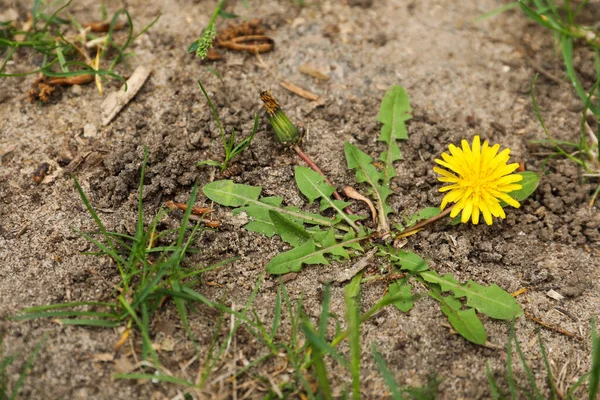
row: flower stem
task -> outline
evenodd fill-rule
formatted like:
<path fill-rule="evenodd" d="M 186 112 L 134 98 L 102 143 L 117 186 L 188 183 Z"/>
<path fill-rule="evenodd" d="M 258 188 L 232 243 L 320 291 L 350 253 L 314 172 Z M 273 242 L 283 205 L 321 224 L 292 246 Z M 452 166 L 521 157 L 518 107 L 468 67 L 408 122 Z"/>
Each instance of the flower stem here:
<path fill-rule="evenodd" d="M 426 220 L 422 221 L 409 229 L 408 231 L 400 233 L 396 238 L 400 238 L 410 236 L 414 234 L 418 231 L 422 229 L 426 226 L 432 223 L 437 221 L 446 216 L 449 215 L 453 208 L 454 207 L 449 207 L 441 213 Z"/>

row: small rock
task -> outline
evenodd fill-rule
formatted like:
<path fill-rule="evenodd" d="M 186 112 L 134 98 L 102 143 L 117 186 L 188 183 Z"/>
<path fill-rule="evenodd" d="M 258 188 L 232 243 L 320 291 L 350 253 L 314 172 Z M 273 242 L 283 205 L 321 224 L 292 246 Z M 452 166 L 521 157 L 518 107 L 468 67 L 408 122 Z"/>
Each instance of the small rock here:
<path fill-rule="evenodd" d="M 73 95 L 78 96 L 80 96 L 82 94 L 83 90 L 81 86 L 79 85 L 73 85 L 71 89 Z"/>
<path fill-rule="evenodd" d="M 96 126 L 90 123 L 86 124 L 85 123 L 83 130 L 83 137 L 88 138 L 92 138 L 97 136 L 98 130 Z"/>

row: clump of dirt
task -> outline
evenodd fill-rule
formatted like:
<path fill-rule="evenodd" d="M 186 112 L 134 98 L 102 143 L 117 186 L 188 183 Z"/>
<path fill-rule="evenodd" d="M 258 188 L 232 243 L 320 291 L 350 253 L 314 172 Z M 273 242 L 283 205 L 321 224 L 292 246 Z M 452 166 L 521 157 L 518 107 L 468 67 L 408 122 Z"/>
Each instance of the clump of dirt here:
<path fill-rule="evenodd" d="M 262 186 L 264 196 L 282 196 L 286 204 L 310 209 L 294 185 L 293 166 L 300 163 L 293 153 L 275 143 L 261 110 L 259 91 L 270 89 L 293 121 L 310 129 L 302 145 L 337 186 L 356 185 L 343 157 L 343 143 L 349 141 L 374 157 L 382 150 L 376 118 L 384 90 L 396 83 L 406 88 L 414 111 L 409 126 L 409 140 L 401 144 L 403 160 L 397 163 L 390 204 L 398 217 L 441 202 L 432 161 L 451 144 L 476 134 L 512 149 L 512 157 L 543 176 L 536 194 L 491 226 L 450 226 L 440 223 L 410 239 L 407 247 L 426 258 L 439 274 L 450 272 L 458 279 L 498 285 L 510 292 L 527 287 L 519 299 L 527 313 L 585 338 L 582 342 L 549 330 L 541 329 L 555 373 L 565 367 L 562 389 L 589 369 L 589 319 L 597 313 L 599 301 L 600 212 L 586 205 L 595 188 L 570 161 L 555 159 L 545 163 L 549 151 L 529 141 L 544 138 L 530 103 L 528 88 L 534 72 L 527 49 L 536 49 L 536 59 L 549 68 L 561 69 L 553 54 L 551 37 L 515 10 L 475 24 L 468 21 L 497 6 L 492 0 L 474 6 L 450 2 L 326 2 L 298 9 L 285 2 L 263 1 L 248 10 L 235 4 L 232 13 L 260 18 L 270 30 L 276 49 L 259 57 L 245 53 L 228 53 L 227 60 L 211 64 L 218 77 L 185 50 L 208 22 L 209 12 L 212 2 L 184 1 L 166 8 L 156 1 L 127 3 L 131 14 L 141 27 L 162 11 L 161 20 L 134 44 L 130 65 L 151 64 L 154 73 L 130 104 L 106 127 L 102 127 L 99 111 L 102 100 L 93 87 L 65 88 L 60 101 L 44 105 L 28 103 L 25 94 L 32 78 L 0 79 L 0 299 L 0 316 L 13 315 L 25 307 L 69 301 L 110 300 L 118 274 L 110 260 L 81 254 L 94 248 L 72 229 L 94 231 L 96 226 L 76 193 L 70 174 L 75 174 L 108 230 L 135 233 L 137 198 L 144 146 L 150 151 L 144 186 L 144 212 L 148 223 L 166 201 L 187 202 L 194 183 L 203 185 L 215 178 L 216 171 L 195 166 L 198 161 L 223 157 L 219 130 L 195 81 L 202 79 L 225 127 L 247 136 L 252 130 L 254 113 L 260 112 L 260 128 L 251 147 L 236 160 L 240 172 L 231 177 L 235 182 Z M 375 342 L 401 385 L 423 385 L 433 373 L 443 379 L 440 398 L 488 398 L 490 394 L 484 370 L 486 363 L 504 388 L 508 325 L 486 319 L 490 347 L 474 346 L 450 330 L 436 303 L 423 297 L 407 315 L 388 307 L 362 326 L 364 397 L 377 398 L 387 390 L 368 352 Z M 27 354 L 44 335 L 49 336 L 22 392 L 25 398 L 171 398 L 177 394 L 176 386 L 112 379 L 112 375 L 134 363 L 135 344 L 112 354 L 120 331 L 63 326 L 47 320 L 21 322 L 1 320 L 0 327 L 8 350 Z M 189 258 L 189 265 L 210 265 L 231 257 L 239 257 L 233 264 L 204 275 L 198 290 L 207 297 L 236 305 L 244 304 L 268 260 L 285 249 L 283 242 L 243 230 L 244 219 L 217 205 L 214 217 L 223 223 L 218 230 L 206 231 L 196 245 L 203 251 Z M 570 106 L 579 102 L 568 86 L 541 75 L 535 89 L 547 125 L 557 139 L 577 141 L 581 110 Z M 175 374 L 185 375 L 180 366 L 190 362 L 190 371 L 200 367 L 172 304 L 167 303 L 152 326 L 153 341 L 160 343 L 168 336 L 175 342 L 172 351 L 160 351 L 161 361 Z M 302 299 L 307 315 L 319 317 L 323 288 L 318 279 L 329 269 L 345 267 L 337 262 L 329 266 L 307 267 L 286 285 L 292 299 Z M 516 322 L 517 335 L 542 387 L 546 376 L 533 334 L 541 327 L 524 316 Z M 217 315 L 201 307 L 190 313 L 190 325 L 205 356 L 215 333 Z M 267 351 L 243 330 L 235 337 L 238 353 L 231 352 L 224 361 L 228 366 L 254 359 Z M 257 315 L 271 321 L 278 281 L 268 276 L 255 301 Z M 319 108 L 279 87 L 283 78 L 327 99 Z M 363 311 L 380 299 L 386 289 L 383 282 L 364 286 Z M 234 389 L 229 383 L 210 381 L 205 394 L 226 397 Z M 332 286 L 332 313 L 344 315 L 343 287 Z M 329 74 L 329 80 L 313 79 L 297 70 L 308 63 Z M 70 11 L 80 20 L 90 20 L 89 2 L 81 2 Z M 40 185 L 31 178 L 42 162 L 50 166 Z M 253 370 L 257 375 L 273 373 L 275 367 L 268 363 Z M 331 380 L 342 390 L 342 372 L 331 369 Z M 561 301 L 546 296 L 550 288 L 566 297 Z M 250 397 L 261 397 L 266 389 L 257 385 Z M 178 227 L 177 218 L 164 220 L 165 227 Z M 526 384 L 525 375 L 517 368 L 517 380 Z M 18 2 L 9 2 L 7 9 L 20 10 Z M 286 370 L 275 382 L 294 376 Z M 199 198 L 197 206 L 210 206 L 206 198 Z M 10 370 L 9 381 L 15 382 L 16 366 Z M 58 159 L 67 156 L 73 160 L 65 166 Z M 253 381 L 244 374 L 236 384 Z"/>

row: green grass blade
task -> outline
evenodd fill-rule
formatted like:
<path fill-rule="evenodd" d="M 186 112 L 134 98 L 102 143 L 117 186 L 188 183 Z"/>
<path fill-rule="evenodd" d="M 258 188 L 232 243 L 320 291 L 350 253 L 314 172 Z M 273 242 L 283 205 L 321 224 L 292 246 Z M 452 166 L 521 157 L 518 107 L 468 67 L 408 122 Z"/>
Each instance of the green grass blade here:
<path fill-rule="evenodd" d="M 72 317 L 86 317 L 107 318 L 111 318 L 115 319 L 118 318 L 118 315 L 113 313 L 100 312 L 86 311 L 78 311 L 69 310 L 65 311 L 52 311 L 48 312 L 32 313 L 23 314 L 16 316 L 10 318 L 16 320 L 24 320 L 41 318 Z"/>
<path fill-rule="evenodd" d="M 539 391 L 536 383 L 535 378 L 530 368 L 527 363 L 526 359 L 520 347 L 520 345 L 514 333 L 514 327 L 513 330 L 513 335 L 515 348 L 525 371 L 528 380 L 531 388 L 535 394 L 535 398 L 539 400 L 543 400 L 543 398 Z"/>
<path fill-rule="evenodd" d="M 360 336 L 360 284 L 362 277 L 362 272 L 352 278 L 350 283 L 346 285 L 344 289 L 349 336 L 350 354 L 350 370 L 352 378 L 352 387 L 353 399 L 358 400 L 360 397 L 360 357 L 361 353 Z"/>
<path fill-rule="evenodd" d="M 135 311 L 123 296 L 121 294 L 118 298 L 119 301 L 128 314 L 133 320 L 136 324 L 141 332 L 143 344 L 143 350 L 146 349 L 152 357 L 155 364 L 159 365 L 158 357 L 152 346 L 151 340 L 149 336 L 148 325 L 142 322 Z"/>
<path fill-rule="evenodd" d="M 394 400 L 404 400 L 404 396 L 402 395 L 399 387 L 392 373 L 389 369 L 382 355 L 378 351 L 376 346 L 373 342 L 372 347 L 372 354 L 378 369 L 391 393 L 391 398 Z"/>
<path fill-rule="evenodd" d="M 179 385 L 186 387 L 195 387 L 195 384 L 186 380 L 179 378 L 171 376 L 160 374 L 138 374 L 115 374 L 112 376 L 116 379 L 122 379 L 145 380 L 157 380 L 163 382 L 171 383 Z"/>
<path fill-rule="evenodd" d="M 471 23 L 475 23 L 489 18 L 497 15 L 514 8 L 519 7 L 519 2 L 517 1 L 500 6 L 475 18 L 471 20 Z"/>
<path fill-rule="evenodd" d="M 592 357 L 591 364 L 592 364 L 590 377 L 589 390 L 589 399 L 592 400 L 596 399 L 599 392 L 600 386 L 600 337 L 597 332 L 595 326 L 595 321 L 596 320 L 592 319 L 591 324 L 592 346 Z"/>
<path fill-rule="evenodd" d="M 588 96 L 579 79 L 576 74 L 575 69 L 573 63 L 573 38 L 565 35 L 561 36 L 561 47 L 566 70 L 566 73 L 575 89 L 576 93 L 580 98 L 582 102 L 586 103 Z"/>
<path fill-rule="evenodd" d="M 273 322 L 271 332 L 271 338 L 274 338 L 279 328 L 281 320 L 281 315 L 282 301 L 281 290 L 280 286 L 277 290 L 275 306 Z"/>
<path fill-rule="evenodd" d="M 555 381 L 553 376 L 551 370 L 547 354 L 540 332 L 538 331 L 537 333 L 539 345 L 547 375 L 547 380 L 551 390 L 552 395 L 552 399 L 558 398 L 557 390 Z"/>
<path fill-rule="evenodd" d="M 92 327 L 102 327 L 106 328 L 117 327 L 122 325 L 122 321 L 109 321 L 102 319 L 62 319 L 58 321 L 63 325 L 89 326 Z"/>
<path fill-rule="evenodd" d="M 196 351 L 198 351 L 198 347 L 188 321 L 185 300 L 180 297 L 172 297 L 175 304 L 180 318 L 183 326 Z M 177 292 L 181 292 L 181 282 L 174 280 L 171 283 L 171 287 L 173 291 Z"/>
<path fill-rule="evenodd" d="M 47 339 L 47 336 L 44 336 L 36 346 L 34 350 L 27 360 L 23 368 L 15 385 L 12 390 L 10 400 L 14 400 L 17 399 L 18 394 L 26 379 L 34 363 L 36 358 Z"/>
<path fill-rule="evenodd" d="M 115 304 L 111 303 L 103 302 L 70 302 L 68 303 L 63 303 L 47 305 L 31 307 L 22 310 L 23 313 L 36 312 L 58 309 L 75 307 L 84 306 L 97 306 L 115 308 Z"/>
<path fill-rule="evenodd" d="M 212 112 L 216 123 L 219 129 L 223 143 L 224 147 L 226 144 L 226 140 L 225 133 L 216 109 L 206 91 L 200 80 L 197 81 L 201 89 L 202 93 L 203 93 Z"/>
<path fill-rule="evenodd" d="M 491 396 L 493 400 L 497 400 L 504 399 L 505 397 L 500 390 L 490 370 L 488 363 L 486 361 L 486 374 L 488 381 L 488 382 L 490 389 Z"/>
<path fill-rule="evenodd" d="M 508 342 L 506 347 L 507 357 L 506 364 L 507 362 L 507 378 L 510 392 L 511 400 L 518 400 L 516 383 L 514 377 L 512 363 L 512 341 L 515 340 L 516 342 L 516 336 L 514 330 L 514 321 L 510 327 Z"/>

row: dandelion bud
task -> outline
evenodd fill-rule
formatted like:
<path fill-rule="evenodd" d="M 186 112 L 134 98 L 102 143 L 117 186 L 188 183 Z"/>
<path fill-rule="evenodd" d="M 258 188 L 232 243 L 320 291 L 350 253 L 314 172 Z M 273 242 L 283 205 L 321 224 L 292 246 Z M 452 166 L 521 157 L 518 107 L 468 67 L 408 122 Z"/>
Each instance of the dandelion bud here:
<path fill-rule="evenodd" d="M 302 138 L 299 129 L 294 125 L 291 122 L 280 107 L 269 91 L 264 91 L 260 93 L 260 97 L 264 104 L 267 114 L 268 119 L 273 128 L 280 143 L 284 145 L 292 145 L 297 143 Z"/>

